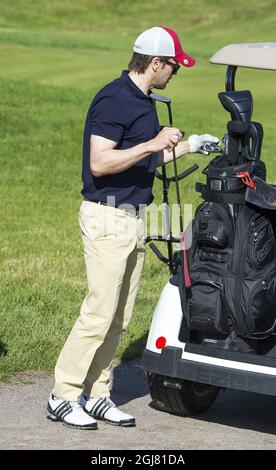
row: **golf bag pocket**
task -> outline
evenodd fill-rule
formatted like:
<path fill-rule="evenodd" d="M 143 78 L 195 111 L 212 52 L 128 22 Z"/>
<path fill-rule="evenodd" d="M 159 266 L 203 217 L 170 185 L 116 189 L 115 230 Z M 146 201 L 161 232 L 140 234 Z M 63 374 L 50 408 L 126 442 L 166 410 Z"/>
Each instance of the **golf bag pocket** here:
<path fill-rule="evenodd" d="M 209 220 L 211 221 L 203 220 L 197 220 L 196 229 L 197 236 L 197 240 L 199 245 L 218 247 L 227 247 L 228 243 L 228 235 L 225 227 L 221 221 L 217 220 Z"/>
<path fill-rule="evenodd" d="M 238 283 L 235 276 L 229 276 L 226 280 L 225 287 L 226 299 L 228 303 L 231 316 L 235 325 L 235 329 L 242 337 L 254 339 L 263 339 L 270 336 L 276 326 L 276 305 L 275 301 L 276 295 L 276 264 L 271 265 L 254 277 L 249 278 L 245 278 Z"/>
<path fill-rule="evenodd" d="M 253 333 L 257 336 L 264 338 L 270 335 L 274 330 L 276 323 L 276 306 L 275 302 L 276 294 L 276 267 L 274 266 L 272 270 L 268 271 L 264 277 L 256 282 L 254 288 L 252 289 L 248 304 L 246 311 L 248 315 L 252 318 Z"/>
<path fill-rule="evenodd" d="M 212 247 L 216 249 L 223 249 L 233 245 L 233 230 L 231 220 L 227 211 L 224 206 L 217 203 L 209 202 L 205 202 L 199 206 L 196 213 L 194 227 L 196 240 L 199 247 Z"/>
<path fill-rule="evenodd" d="M 209 273 L 202 273 L 192 280 L 192 285 L 188 303 L 189 301 L 189 319 L 188 321 L 190 329 L 210 334 L 226 334 L 230 332 L 230 324 L 227 317 L 225 306 L 223 282 L 220 277 Z"/>

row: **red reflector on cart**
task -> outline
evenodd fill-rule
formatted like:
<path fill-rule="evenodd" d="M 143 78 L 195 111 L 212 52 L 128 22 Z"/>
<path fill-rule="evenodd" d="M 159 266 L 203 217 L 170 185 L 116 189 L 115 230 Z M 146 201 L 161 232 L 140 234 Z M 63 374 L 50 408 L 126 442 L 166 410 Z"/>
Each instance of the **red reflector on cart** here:
<path fill-rule="evenodd" d="M 161 336 L 162 337 L 159 337 L 156 341 L 156 347 L 157 349 L 161 349 L 165 347 L 166 345 L 166 338 Z"/>

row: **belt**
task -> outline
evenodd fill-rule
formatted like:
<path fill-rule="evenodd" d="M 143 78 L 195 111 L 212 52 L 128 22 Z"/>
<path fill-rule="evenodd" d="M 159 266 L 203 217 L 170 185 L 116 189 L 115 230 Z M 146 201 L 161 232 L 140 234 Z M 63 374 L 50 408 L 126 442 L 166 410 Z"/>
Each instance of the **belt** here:
<path fill-rule="evenodd" d="M 123 204 L 119 206 L 114 206 L 116 205 L 109 204 L 105 202 L 96 200 L 92 200 L 85 198 L 83 199 L 86 201 L 92 202 L 97 204 L 106 206 L 114 208 L 119 208 L 117 209 L 124 210 L 132 214 L 139 215 L 139 208 L 129 207 L 131 208 L 124 207 Z"/>

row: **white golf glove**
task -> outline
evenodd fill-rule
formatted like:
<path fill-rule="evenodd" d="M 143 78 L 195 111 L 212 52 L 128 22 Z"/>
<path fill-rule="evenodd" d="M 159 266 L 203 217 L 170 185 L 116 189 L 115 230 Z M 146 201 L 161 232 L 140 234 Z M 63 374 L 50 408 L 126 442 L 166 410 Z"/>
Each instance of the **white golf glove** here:
<path fill-rule="evenodd" d="M 194 134 L 189 137 L 188 140 L 190 147 L 190 153 L 201 153 L 205 155 L 209 155 L 211 150 L 209 148 L 208 144 L 213 144 L 213 146 L 218 146 L 220 143 L 220 139 L 217 137 L 213 136 L 209 134 L 199 135 Z"/>

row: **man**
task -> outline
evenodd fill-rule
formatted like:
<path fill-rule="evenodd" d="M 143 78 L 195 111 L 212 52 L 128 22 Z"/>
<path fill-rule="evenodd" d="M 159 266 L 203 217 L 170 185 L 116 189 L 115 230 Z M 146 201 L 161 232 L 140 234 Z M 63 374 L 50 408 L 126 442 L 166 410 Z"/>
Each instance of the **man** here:
<path fill-rule="evenodd" d="M 196 62 L 185 53 L 175 32 L 165 27 L 154 27 L 144 32 L 137 38 L 128 70 L 123 72 L 120 78 L 110 83 L 97 94 L 88 111 L 84 132 L 83 159 L 83 197 L 79 217 L 83 242 L 88 284 L 88 293 L 82 305 L 80 314 L 59 356 L 55 371 L 55 385 L 48 402 L 48 418 L 54 421 L 62 421 L 64 425 L 81 429 L 97 429 L 97 418 L 114 425 L 135 426 L 135 417 L 120 411 L 110 399 L 109 384 L 112 363 L 121 334 L 126 328 L 130 320 L 144 264 L 145 251 L 144 236 L 144 223 L 137 210 L 140 205 L 149 205 L 153 199 L 152 188 L 156 167 L 172 160 L 172 149 L 176 148 L 177 157 L 193 152 L 202 152 L 201 147 L 206 142 L 219 142 L 218 138 L 208 135 L 193 135 L 186 141 L 180 141 L 182 134 L 178 128 L 160 128 L 154 103 L 149 94 L 153 88 L 164 89 L 181 65 L 191 67 Z"/>

